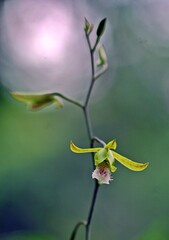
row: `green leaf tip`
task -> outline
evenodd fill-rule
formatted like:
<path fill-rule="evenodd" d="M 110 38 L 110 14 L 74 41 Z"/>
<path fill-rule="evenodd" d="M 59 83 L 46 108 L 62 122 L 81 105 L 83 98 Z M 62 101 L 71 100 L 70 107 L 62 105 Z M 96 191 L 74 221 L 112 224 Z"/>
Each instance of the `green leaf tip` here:
<path fill-rule="evenodd" d="M 11 95 L 14 98 L 18 101 L 22 102 L 26 104 L 29 110 L 35 111 L 40 110 L 50 105 L 55 104 L 59 108 L 63 107 L 63 104 L 61 100 L 57 98 L 54 94 L 31 94 L 20 92 L 12 92 Z"/>
<path fill-rule="evenodd" d="M 96 33 L 98 38 L 99 38 L 103 35 L 106 25 L 107 18 L 103 18 L 105 19 L 102 19 L 98 26 L 97 31 Z"/>

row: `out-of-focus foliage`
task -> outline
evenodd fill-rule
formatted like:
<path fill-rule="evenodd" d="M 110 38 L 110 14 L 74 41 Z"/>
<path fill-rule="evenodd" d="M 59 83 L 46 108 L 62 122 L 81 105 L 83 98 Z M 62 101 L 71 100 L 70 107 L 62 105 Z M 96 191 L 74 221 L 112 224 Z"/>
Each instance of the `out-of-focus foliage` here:
<path fill-rule="evenodd" d="M 11 237 L 3 237 L 0 239 L 7 240 L 54 240 L 54 238 L 48 237 L 37 235 L 30 235 L 32 234 L 24 235 L 17 234 Z M 56 237 L 55 240 L 57 240 Z"/>
<path fill-rule="evenodd" d="M 164 240 L 168 239 L 169 233 L 168 225 L 167 222 L 160 221 L 160 222 L 157 220 L 158 221 L 151 225 L 143 235 L 142 237 L 137 238 L 137 240 Z"/>

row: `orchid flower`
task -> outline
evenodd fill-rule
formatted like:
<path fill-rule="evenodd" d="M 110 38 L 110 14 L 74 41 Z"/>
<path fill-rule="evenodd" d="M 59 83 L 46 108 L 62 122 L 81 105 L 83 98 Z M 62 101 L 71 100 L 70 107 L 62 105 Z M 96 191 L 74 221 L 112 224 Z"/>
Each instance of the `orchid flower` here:
<path fill-rule="evenodd" d="M 135 171 L 141 171 L 147 168 L 147 167 L 149 163 L 141 163 L 135 162 L 115 152 L 117 145 L 116 140 L 112 140 L 102 148 L 80 148 L 76 146 L 73 142 L 71 142 L 70 147 L 71 151 L 75 152 L 76 153 L 87 153 L 91 152 L 95 153 L 94 157 L 94 161 L 96 168 L 92 174 L 92 178 L 96 178 L 100 184 L 108 184 L 111 179 L 111 172 L 115 172 L 117 168 L 117 167 L 114 166 L 115 160 L 116 160 L 129 169 Z"/>

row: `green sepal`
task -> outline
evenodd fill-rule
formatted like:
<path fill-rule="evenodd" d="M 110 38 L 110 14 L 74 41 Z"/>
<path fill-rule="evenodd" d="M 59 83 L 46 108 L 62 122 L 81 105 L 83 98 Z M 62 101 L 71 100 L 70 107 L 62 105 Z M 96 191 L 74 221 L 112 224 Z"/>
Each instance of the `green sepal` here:
<path fill-rule="evenodd" d="M 104 65 L 106 62 L 107 64 L 107 56 L 103 45 L 101 45 L 98 50 L 98 54 L 99 58 L 97 64 L 98 67 L 100 67 Z"/>
<path fill-rule="evenodd" d="M 97 152 L 94 157 L 95 163 L 96 167 L 97 166 L 104 161 L 107 157 L 108 153 L 106 149 L 104 148 L 103 148 Z"/>
<path fill-rule="evenodd" d="M 115 172 L 117 168 L 113 165 L 115 161 L 115 159 L 113 155 L 113 152 L 110 150 L 108 150 L 107 155 L 107 160 L 106 161 L 109 168 L 111 172 Z"/>
<path fill-rule="evenodd" d="M 98 26 L 97 31 L 96 33 L 98 38 L 99 38 L 103 35 L 105 28 L 106 24 L 106 20 L 108 19 L 105 18 L 103 19 L 102 19 Z"/>
<path fill-rule="evenodd" d="M 112 165 L 115 161 L 115 159 L 111 150 L 108 150 L 107 154 L 107 158 L 110 164 Z"/>

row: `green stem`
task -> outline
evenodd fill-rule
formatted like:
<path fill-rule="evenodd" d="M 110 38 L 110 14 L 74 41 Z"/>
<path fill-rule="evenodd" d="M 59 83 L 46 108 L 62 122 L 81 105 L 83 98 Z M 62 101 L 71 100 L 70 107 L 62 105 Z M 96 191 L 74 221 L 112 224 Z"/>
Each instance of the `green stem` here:
<path fill-rule="evenodd" d="M 89 115 L 88 110 L 86 106 L 84 106 L 83 109 L 84 116 L 87 130 L 88 135 L 89 139 L 90 142 L 93 138 L 93 132 L 91 123 Z"/>
<path fill-rule="evenodd" d="M 96 41 L 92 50 L 93 54 L 94 53 L 98 44 L 100 40 L 100 37 L 97 37 Z"/>
<path fill-rule="evenodd" d="M 86 228 L 86 238 L 84 239 L 89 240 L 90 240 L 90 232 L 91 232 L 90 230 L 91 226 L 91 222 L 94 210 L 95 205 L 98 192 L 99 186 L 98 182 L 99 181 L 95 180 L 95 186 L 93 194 L 93 196 L 90 209 L 87 221 Z"/>
<path fill-rule="evenodd" d="M 71 235 L 70 240 L 74 240 L 76 236 L 77 230 L 78 232 L 79 227 L 83 225 L 86 226 L 86 222 L 85 221 L 81 221 L 79 222 L 78 222 L 74 228 L 74 229 Z"/>
<path fill-rule="evenodd" d="M 94 58 L 94 54 L 95 50 L 92 49 L 89 37 L 86 33 L 86 37 L 90 53 L 91 65 L 91 81 L 88 92 L 86 97 L 85 104 L 84 103 L 85 108 L 87 108 L 91 94 L 94 84 L 95 80 L 95 73 Z M 96 43 L 95 45 L 97 46 Z"/>

